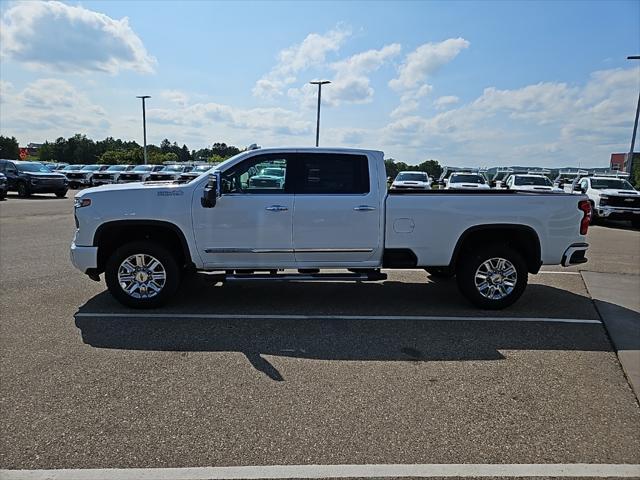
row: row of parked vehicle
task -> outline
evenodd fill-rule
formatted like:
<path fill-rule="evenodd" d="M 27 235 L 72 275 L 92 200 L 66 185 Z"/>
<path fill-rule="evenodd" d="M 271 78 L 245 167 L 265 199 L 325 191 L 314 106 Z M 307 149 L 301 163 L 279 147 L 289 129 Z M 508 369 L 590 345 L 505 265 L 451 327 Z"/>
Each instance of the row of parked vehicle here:
<path fill-rule="evenodd" d="M 549 178 L 541 174 L 536 173 L 516 174 L 511 174 L 501 184 L 492 186 L 490 181 L 480 172 L 474 171 L 448 171 L 436 182 L 424 172 L 406 171 L 398 174 L 391 184 L 391 188 L 405 190 L 428 190 L 435 186 L 449 190 L 453 189 L 460 190 L 488 190 L 492 188 L 507 188 L 520 191 L 541 191 L 562 192 L 563 190 L 553 185 Z"/>
<path fill-rule="evenodd" d="M 391 189 L 404 190 L 429 190 L 436 185 L 447 190 L 477 190 L 506 189 L 514 191 L 560 193 L 579 193 L 588 195 L 592 210 L 592 224 L 604 219 L 631 221 L 634 227 L 640 227 L 640 193 L 628 182 L 629 175 L 623 172 L 615 171 L 606 172 L 581 170 L 575 171 L 560 171 L 555 181 L 551 181 L 544 170 L 521 172 L 510 170 L 498 171 L 493 181 L 487 179 L 482 171 L 463 171 L 446 167 L 439 180 L 435 182 L 424 172 L 407 171 L 399 173 L 391 185 Z"/>
<path fill-rule="evenodd" d="M 145 165 L 78 165 L 60 164 L 0 159 L 0 199 L 5 197 L 8 191 L 16 191 L 22 198 L 37 193 L 53 193 L 59 197 L 65 197 L 69 188 L 89 187 L 110 184 L 147 181 L 190 181 L 210 169 L 213 165 L 196 163 L 187 164 Z"/>

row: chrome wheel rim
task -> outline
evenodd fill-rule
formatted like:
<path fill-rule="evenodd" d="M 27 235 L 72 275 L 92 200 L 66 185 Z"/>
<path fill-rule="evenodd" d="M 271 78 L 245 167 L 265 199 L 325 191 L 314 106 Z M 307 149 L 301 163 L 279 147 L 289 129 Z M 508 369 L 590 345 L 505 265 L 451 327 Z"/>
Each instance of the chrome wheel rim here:
<path fill-rule="evenodd" d="M 493 300 L 500 300 L 511 294 L 515 288 L 517 281 L 517 271 L 513 263 L 506 259 L 498 257 L 494 257 L 483 262 L 476 271 L 474 279 L 476 288 L 481 295 L 485 298 Z"/>
<path fill-rule="evenodd" d="M 160 261 L 151 255 L 145 254 L 135 254 L 126 258 L 120 265 L 118 269 L 118 281 L 120 286 L 127 295 L 137 299 L 143 299 L 152 298 L 158 295 L 164 287 L 166 283 L 166 272 L 164 267 Z"/>

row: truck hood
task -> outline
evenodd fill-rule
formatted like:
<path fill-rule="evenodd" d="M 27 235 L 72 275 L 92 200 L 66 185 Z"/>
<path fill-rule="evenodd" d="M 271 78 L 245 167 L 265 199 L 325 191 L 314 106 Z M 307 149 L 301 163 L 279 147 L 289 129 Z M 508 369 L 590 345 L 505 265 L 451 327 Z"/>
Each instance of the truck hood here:
<path fill-rule="evenodd" d="M 423 186 L 427 185 L 427 182 L 421 181 L 395 181 L 394 180 L 393 185 L 410 186 Z"/>
<path fill-rule="evenodd" d="M 487 184 L 465 183 L 453 183 L 449 182 L 448 184 L 448 188 L 453 189 L 490 189 L 490 186 Z"/>
<path fill-rule="evenodd" d="M 164 190 L 171 191 L 182 188 L 184 184 L 177 184 L 173 181 L 160 181 L 156 182 L 135 182 L 119 184 L 112 184 L 88 188 L 76 194 L 74 198 L 83 198 L 86 196 L 90 196 L 93 194 L 104 194 L 112 191 L 115 192 L 121 192 L 125 191 L 130 192 L 138 191 L 143 192 L 154 190 Z"/>
<path fill-rule="evenodd" d="M 521 186 L 516 186 L 512 187 L 513 190 L 522 191 L 542 191 L 557 192 L 559 193 L 564 191 L 556 187 L 549 186 L 533 185 L 523 185 Z"/>

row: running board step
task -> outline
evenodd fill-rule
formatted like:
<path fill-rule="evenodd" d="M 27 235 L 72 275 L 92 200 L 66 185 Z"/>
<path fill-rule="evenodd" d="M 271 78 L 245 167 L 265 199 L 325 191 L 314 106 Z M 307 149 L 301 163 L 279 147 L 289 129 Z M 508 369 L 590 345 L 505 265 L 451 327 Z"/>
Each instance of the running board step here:
<path fill-rule="evenodd" d="M 279 281 L 284 282 L 293 281 L 316 282 L 356 281 L 381 281 L 387 279 L 387 274 L 379 272 L 373 272 L 369 273 L 328 273 L 324 274 L 320 273 L 316 274 L 238 274 L 216 275 L 209 275 L 219 281 L 233 282 L 240 281 Z"/>

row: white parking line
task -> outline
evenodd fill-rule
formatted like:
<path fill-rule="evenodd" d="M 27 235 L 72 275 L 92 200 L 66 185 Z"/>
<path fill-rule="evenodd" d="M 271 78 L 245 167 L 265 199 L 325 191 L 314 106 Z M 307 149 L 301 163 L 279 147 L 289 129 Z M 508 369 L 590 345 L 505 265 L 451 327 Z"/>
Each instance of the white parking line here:
<path fill-rule="evenodd" d="M 358 477 L 362 478 L 411 477 L 556 477 L 602 478 L 606 477 L 635 478 L 640 477 L 640 465 L 636 464 L 389 464 L 385 465 L 293 465 L 220 467 L 170 468 L 96 469 L 31 470 L 0 470 L 0 479 L 7 480 L 175 480 L 250 479 L 287 479 L 298 478 L 302 479 Z"/>
<path fill-rule="evenodd" d="M 580 272 L 568 271 L 552 271 L 548 270 L 544 271 L 542 270 L 537 273 L 539 274 L 554 274 L 573 275 L 580 275 Z"/>
<path fill-rule="evenodd" d="M 601 324 L 601 320 L 591 319 L 533 317 L 502 317 L 480 316 L 418 316 L 384 315 L 369 316 L 357 315 L 288 315 L 266 314 L 233 314 L 179 313 L 110 313 L 88 312 L 77 312 L 75 318 L 87 317 L 92 318 L 149 318 L 208 319 L 216 320 L 231 319 L 245 319 L 260 320 L 264 319 L 287 320 L 328 320 L 332 319 L 343 320 L 403 320 L 426 321 L 451 321 L 510 322 L 534 322 L 557 323 L 590 324 Z"/>

